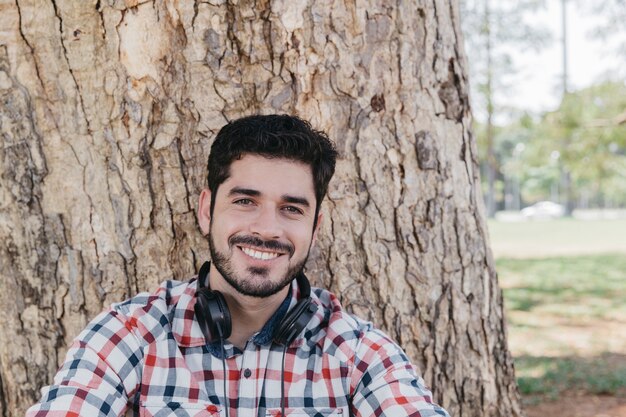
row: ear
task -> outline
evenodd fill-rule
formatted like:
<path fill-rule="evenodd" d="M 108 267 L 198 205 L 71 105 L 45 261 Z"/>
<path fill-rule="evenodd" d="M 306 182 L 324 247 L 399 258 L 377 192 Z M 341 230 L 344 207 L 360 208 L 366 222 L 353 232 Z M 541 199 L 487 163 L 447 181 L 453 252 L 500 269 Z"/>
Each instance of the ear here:
<path fill-rule="evenodd" d="M 316 243 L 318 232 L 323 219 L 323 214 L 320 212 L 317 217 L 316 222 L 315 228 L 313 231 L 311 245 L 312 246 Z"/>
<path fill-rule="evenodd" d="M 211 191 L 205 188 L 202 191 L 199 198 L 198 207 L 198 222 L 201 229 L 204 235 L 208 235 L 210 229 L 211 215 Z"/>

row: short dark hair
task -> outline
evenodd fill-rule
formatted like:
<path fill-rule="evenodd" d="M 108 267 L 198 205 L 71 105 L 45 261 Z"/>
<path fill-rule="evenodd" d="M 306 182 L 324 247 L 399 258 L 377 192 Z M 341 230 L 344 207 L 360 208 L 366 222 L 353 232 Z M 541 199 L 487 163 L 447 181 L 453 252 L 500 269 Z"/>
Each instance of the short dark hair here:
<path fill-rule="evenodd" d="M 316 214 L 327 191 L 329 181 L 334 174 L 337 152 L 332 142 L 324 132 L 314 130 L 308 122 L 295 116 L 287 115 L 253 115 L 231 121 L 219 131 L 211 148 L 208 163 L 208 187 L 214 196 L 219 186 L 230 177 L 230 166 L 234 160 L 242 158 L 246 154 L 255 154 L 270 158 L 282 158 L 302 162 L 310 166 L 312 171 L 316 201 Z M 214 206 L 215 198 L 212 198 L 211 213 Z"/>

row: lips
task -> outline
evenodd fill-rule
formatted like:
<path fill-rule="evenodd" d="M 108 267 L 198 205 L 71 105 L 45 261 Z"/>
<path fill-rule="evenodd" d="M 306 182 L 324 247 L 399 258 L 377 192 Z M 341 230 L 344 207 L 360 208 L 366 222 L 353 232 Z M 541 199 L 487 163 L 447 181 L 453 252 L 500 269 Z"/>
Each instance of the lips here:
<path fill-rule="evenodd" d="M 274 240 L 265 240 L 255 236 L 243 235 L 234 235 L 229 238 L 229 246 L 238 248 L 248 256 L 254 259 L 261 260 L 271 260 L 286 254 L 290 257 L 293 256 L 295 247 L 289 242 L 282 242 Z"/>

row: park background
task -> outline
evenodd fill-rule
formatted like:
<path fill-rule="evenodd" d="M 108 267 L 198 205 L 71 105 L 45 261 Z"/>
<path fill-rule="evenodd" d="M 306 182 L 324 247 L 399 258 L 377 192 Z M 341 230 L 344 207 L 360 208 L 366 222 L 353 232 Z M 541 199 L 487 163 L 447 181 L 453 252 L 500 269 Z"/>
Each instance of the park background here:
<path fill-rule="evenodd" d="M 605 324 L 620 325 L 621 257 L 594 258 L 582 265 L 583 252 L 550 253 L 580 240 L 605 253 L 618 253 L 606 232 L 593 242 L 584 232 L 580 217 L 620 217 L 623 147 L 620 67 L 600 71 L 589 84 L 573 80 L 579 65 L 568 66 L 570 77 L 559 77 L 559 30 L 549 26 L 561 21 L 558 1 L 462 3 L 455 0 L 406 1 L 282 0 L 0 0 L 0 264 L 0 302 L 6 308 L 0 319 L 0 416 L 21 415 L 51 380 L 74 336 L 104 307 L 171 278 L 189 279 L 208 255 L 206 240 L 197 229 L 195 203 L 205 181 L 206 155 L 216 131 L 229 120 L 248 113 L 298 113 L 334 138 L 342 156 L 322 209 L 327 219 L 306 271 L 313 282 L 337 292 L 348 310 L 375 322 L 402 344 L 432 389 L 435 397 L 454 415 L 489 417 L 523 416 L 518 384 L 529 415 L 542 406 L 571 404 L 570 416 L 592 403 L 603 406 L 585 414 L 614 413 L 620 399 L 619 327 L 609 336 L 580 338 L 602 343 L 586 356 L 568 340 L 537 350 L 557 335 L 579 335 L 584 320 L 594 319 L 588 330 Z M 602 56 L 619 58 L 623 1 L 594 2 L 599 8 L 571 0 L 566 5 L 600 24 L 579 33 L 572 24 L 568 33 L 595 43 Z M 554 221 L 521 221 L 534 213 L 519 210 L 547 199 L 553 203 L 534 207 L 539 218 L 568 214 Z M 601 225 L 622 236 L 614 219 L 585 222 L 597 236 Z M 504 100 L 529 95 L 532 107 Z M 501 251 L 508 245 L 527 243 L 513 252 L 520 260 Z M 547 83 L 522 81 L 537 74 L 548 74 Z M 527 53 L 536 58 L 534 65 L 519 63 Z M 590 373 L 605 361 L 606 375 Z M 549 255 L 568 258 L 534 262 Z M 572 60 L 581 45 L 568 48 Z M 600 58 L 585 58 L 600 68 Z"/>
<path fill-rule="evenodd" d="M 517 1 L 461 0 L 463 27 L 469 63 L 474 125 L 481 158 L 481 179 L 489 220 L 490 237 L 500 284 L 504 293 L 510 348 L 514 357 L 517 380 L 528 416 L 626 416 L 626 24 L 626 2 L 615 0 L 588 2 L 571 0 Z"/>

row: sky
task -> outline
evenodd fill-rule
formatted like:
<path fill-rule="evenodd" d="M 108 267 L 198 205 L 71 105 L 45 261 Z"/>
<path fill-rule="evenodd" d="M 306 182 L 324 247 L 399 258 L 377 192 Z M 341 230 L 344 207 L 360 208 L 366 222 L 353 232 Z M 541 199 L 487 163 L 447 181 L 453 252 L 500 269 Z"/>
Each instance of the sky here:
<path fill-rule="evenodd" d="M 516 66 L 519 71 L 516 76 L 513 91 L 500 97 L 504 105 L 511 106 L 537 113 L 556 109 L 561 99 L 563 66 L 561 38 L 562 34 L 561 0 L 546 0 L 546 5 L 528 17 L 534 21 L 541 24 L 551 33 L 552 39 L 548 46 L 538 52 L 530 50 L 516 52 L 513 57 Z M 615 53 L 617 46 L 615 39 L 601 40 L 593 36 L 594 28 L 603 26 L 603 20 L 570 0 L 566 7 L 567 12 L 568 48 L 568 83 L 570 91 L 586 87 L 610 77 L 625 76 L 620 66 L 620 57 Z"/>

